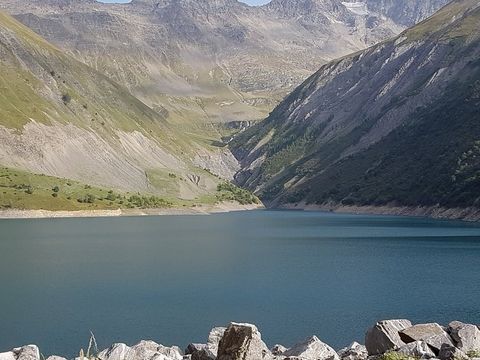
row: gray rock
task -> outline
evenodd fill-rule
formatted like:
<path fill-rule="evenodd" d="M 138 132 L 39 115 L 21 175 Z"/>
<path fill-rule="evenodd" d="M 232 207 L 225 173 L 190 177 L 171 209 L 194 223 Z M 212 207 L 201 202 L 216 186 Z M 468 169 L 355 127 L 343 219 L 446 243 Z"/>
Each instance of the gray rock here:
<path fill-rule="evenodd" d="M 365 338 L 365 344 L 369 355 L 375 355 L 382 354 L 393 349 L 397 349 L 405 344 L 401 339 L 398 332 L 412 326 L 411 322 L 408 320 L 402 319 L 400 320 L 386 320 L 378 322 L 372 328 L 367 331 Z"/>
<path fill-rule="evenodd" d="M 338 354 L 341 360 L 364 360 L 368 358 L 368 353 L 366 347 L 356 342 L 354 342 L 347 347 L 346 347 L 338 351 Z"/>
<path fill-rule="evenodd" d="M 188 345 L 185 351 L 185 354 L 190 355 L 190 359 L 195 360 L 215 360 L 216 356 L 209 350 L 208 349 L 206 344 L 195 344 L 193 343 Z"/>
<path fill-rule="evenodd" d="M 411 357 L 415 358 L 426 359 L 430 359 L 435 357 L 435 353 L 431 350 L 427 343 L 423 341 L 416 341 L 411 343 L 404 345 L 398 349 L 398 352 Z"/>
<path fill-rule="evenodd" d="M 445 344 L 454 346 L 452 340 L 448 333 L 437 323 L 430 323 L 426 324 L 418 324 L 403 330 L 399 332 L 400 338 L 406 343 L 422 340 L 428 344 L 436 354 L 438 354 L 442 345 Z"/>
<path fill-rule="evenodd" d="M 284 352 L 288 350 L 287 348 L 282 345 L 278 344 L 276 344 L 271 350 L 271 352 L 274 356 L 278 356 L 283 354 Z"/>
<path fill-rule="evenodd" d="M 456 347 L 466 353 L 470 351 L 480 351 L 480 329 L 476 326 L 471 324 L 467 324 L 457 321 L 449 323 L 448 330 L 451 336 L 455 343 Z"/>
<path fill-rule="evenodd" d="M 273 359 L 273 357 L 266 345 L 261 339 L 261 335 L 256 326 L 249 324 L 235 323 L 231 323 L 225 331 L 224 335 L 220 341 L 218 349 L 217 360 L 252 360 Z"/>
<path fill-rule="evenodd" d="M 115 343 L 107 349 L 106 349 L 102 351 L 98 354 L 98 358 L 101 360 L 123 360 L 127 358 L 129 353 L 130 351 L 131 353 L 131 348 L 125 344 L 123 343 Z"/>
<path fill-rule="evenodd" d="M 214 327 L 210 332 L 208 338 L 207 345 L 207 349 L 215 356 L 217 356 L 218 348 L 219 343 L 225 332 L 226 328 L 224 327 Z"/>
<path fill-rule="evenodd" d="M 13 349 L 14 354 L 15 352 L 16 358 L 18 360 L 40 360 L 40 355 L 39 348 L 35 345 L 29 345 L 19 348 Z"/>
<path fill-rule="evenodd" d="M 15 353 L 12 351 L 8 351 L 10 352 L 6 352 L 0 353 L 0 360 L 16 360 Z"/>
<path fill-rule="evenodd" d="M 282 356 L 284 356 L 288 359 L 300 358 L 306 360 L 338 360 L 340 359 L 338 355 L 333 348 L 319 340 L 316 336 L 312 336 L 312 337 L 294 346 L 283 353 Z"/>
<path fill-rule="evenodd" d="M 176 346 L 170 347 L 166 347 L 162 345 L 158 344 L 153 341 L 143 341 L 131 347 L 130 351 L 128 351 L 125 360 L 144 360 L 148 359 L 155 360 L 183 360 L 183 355 L 180 349 Z"/>
<path fill-rule="evenodd" d="M 463 352 L 454 346 L 453 345 L 443 344 L 440 349 L 439 354 L 438 356 L 440 360 L 457 360 L 468 359 L 467 355 Z"/>
<path fill-rule="evenodd" d="M 212 352 L 205 348 L 205 349 L 198 350 L 191 354 L 191 360 L 215 360 L 216 358 L 214 354 Z"/>
<path fill-rule="evenodd" d="M 66 358 L 54 355 L 47 357 L 47 359 L 45 360 L 67 360 Z"/>
<path fill-rule="evenodd" d="M 201 350 L 206 349 L 207 345 L 206 344 L 190 343 L 184 351 L 185 355 L 189 355 Z"/>

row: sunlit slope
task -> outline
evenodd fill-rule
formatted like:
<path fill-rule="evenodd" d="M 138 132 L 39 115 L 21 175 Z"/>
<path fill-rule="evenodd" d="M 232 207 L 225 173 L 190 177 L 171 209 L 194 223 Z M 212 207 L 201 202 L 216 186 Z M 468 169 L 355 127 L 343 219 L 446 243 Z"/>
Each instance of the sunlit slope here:
<path fill-rule="evenodd" d="M 0 164 L 7 166 L 124 190 L 139 191 L 191 199 L 216 191 L 216 187 L 220 180 L 205 169 L 201 160 L 213 158 L 211 170 L 227 177 L 235 166 L 233 160 L 229 166 L 221 159 L 223 155 L 208 144 L 208 140 L 192 141 L 189 136 L 171 126 L 161 113 L 150 108 L 133 96 L 124 88 L 103 75 L 56 48 L 9 16 L 0 12 Z"/>

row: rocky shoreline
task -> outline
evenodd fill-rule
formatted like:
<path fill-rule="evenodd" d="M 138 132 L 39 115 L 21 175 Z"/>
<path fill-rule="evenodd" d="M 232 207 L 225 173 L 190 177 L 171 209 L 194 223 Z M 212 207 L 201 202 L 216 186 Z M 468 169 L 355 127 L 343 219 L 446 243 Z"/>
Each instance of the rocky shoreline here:
<path fill-rule="evenodd" d="M 76 360 L 421 360 L 480 360 L 480 328 L 476 325 L 454 321 L 445 326 L 435 323 L 413 324 L 408 320 L 386 320 L 378 322 L 365 333 L 365 346 L 355 342 L 337 352 L 314 335 L 290 348 L 278 344 L 269 349 L 262 339 L 259 331 L 255 325 L 243 323 L 231 323 L 226 327 L 217 327 L 212 329 L 205 344 L 190 343 L 183 352 L 178 346 L 167 347 L 152 341 L 142 341 L 131 347 L 119 342 L 100 352 L 90 345 L 95 343 L 93 336 L 86 354 L 82 350 Z M 45 360 L 37 345 L 28 345 L 0 354 L 0 360 Z M 64 357 L 50 356 L 46 360 L 66 360 Z"/>
<path fill-rule="evenodd" d="M 425 217 L 436 219 L 461 220 L 465 221 L 476 222 L 480 221 L 480 208 L 448 208 L 437 206 L 395 206 L 391 205 L 379 206 L 366 206 L 346 205 L 330 203 L 319 205 L 314 205 L 302 203 L 280 205 L 279 209 L 283 209 L 313 211 L 328 211 L 337 213 L 356 214 L 387 215 L 402 216 Z"/>
<path fill-rule="evenodd" d="M 206 215 L 210 214 L 252 210 L 259 209 L 263 209 L 263 206 L 257 204 L 243 205 L 236 203 L 224 202 L 224 203 L 213 205 L 200 205 L 196 207 L 174 208 L 148 209 L 127 209 L 105 210 L 90 210 L 68 211 L 31 210 L 17 209 L 0 210 L 0 219 L 17 219 L 40 218 L 74 218 L 97 217 L 139 216 L 183 215 Z"/>

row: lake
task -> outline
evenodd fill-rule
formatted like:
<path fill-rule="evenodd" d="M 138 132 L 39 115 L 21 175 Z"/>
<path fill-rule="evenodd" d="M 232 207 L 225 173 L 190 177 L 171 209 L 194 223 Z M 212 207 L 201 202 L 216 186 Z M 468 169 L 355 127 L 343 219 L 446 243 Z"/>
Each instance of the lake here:
<path fill-rule="evenodd" d="M 480 324 L 480 225 L 468 223 L 417 218 L 286 211 L 252 211 L 200 216 L 124 217 L 112 218 L 0 220 L 0 352 L 29 343 L 38 344 L 45 355 L 55 354 L 72 356 L 88 345 L 89 331 L 93 331 L 102 349 L 114 342 L 125 342 L 131 345 L 141 339 L 152 339 L 163 344 L 185 346 L 190 342 L 205 342 L 210 328 L 233 321 L 250 322 L 257 325 L 269 346 L 279 343 L 289 346 L 314 334 L 337 349 L 355 340 L 362 342 L 365 330 L 380 318 L 407 318 L 416 322 L 433 321 L 444 323 L 456 319 Z"/>

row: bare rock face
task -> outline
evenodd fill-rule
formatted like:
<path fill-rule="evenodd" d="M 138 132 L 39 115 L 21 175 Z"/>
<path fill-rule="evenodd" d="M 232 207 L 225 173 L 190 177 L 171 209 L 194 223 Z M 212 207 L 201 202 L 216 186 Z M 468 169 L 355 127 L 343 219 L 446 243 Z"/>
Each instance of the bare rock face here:
<path fill-rule="evenodd" d="M 471 324 L 467 324 L 457 321 L 449 323 L 448 330 L 455 343 L 457 348 L 465 352 L 480 350 L 480 329 L 476 326 Z"/>
<path fill-rule="evenodd" d="M 341 360 L 366 360 L 368 357 L 368 352 L 365 346 L 360 344 L 356 342 L 351 343 L 349 346 L 338 351 L 338 354 Z"/>
<path fill-rule="evenodd" d="M 445 344 L 454 346 L 451 338 L 448 334 L 439 324 L 435 323 L 430 323 L 428 324 L 418 324 L 411 327 L 403 330 L 399 332 L 400 338 L 406 343 L 417 341 L 423 341 L 429 345 L 434 351 L 434 352 L 438 354 L 442 345 Z"/>
<path fill-rule="evenodd" d="M 319 340 L 317 336 L 312 336 L 312 337 L 303 342 L 296 345 L 284 352 L 282 355 L 287 357 L 287 359 L 294 359 L 298 358 L 304 360 L 338 360 L 340 359 L 338 355 L 333 348 Z"/>
<path fill-rule="evenodd" d="M 427 343 L 423 341 L 416 341 L 402 346 L 398 350 L 399 354 L 400 353 L 414 358 L 425 359 L 435 358 L 435 353 L 431 350 Z"/>
<path fill-rule="evenodd" d="M 376 323 L 376 325 L 367 331 L 365 339 L 365 344 L 369 355 L 375 355 L 382 354 L 390 350 L 397 349 L 406 344 L 400 337 L 399 332 L 412 326 L 411 321 L 403 319 L 401 320 L 386 320 Z"/>
<path fill-rule="evenodd" d="M 217 360 L 253 360 L 272 359 L 273 357 L 266 345 L 261 339 L 261 335 L 255 325 L 236 323 L 231 323 L 225 332 L 219 344 L 217 358 Z"/>

